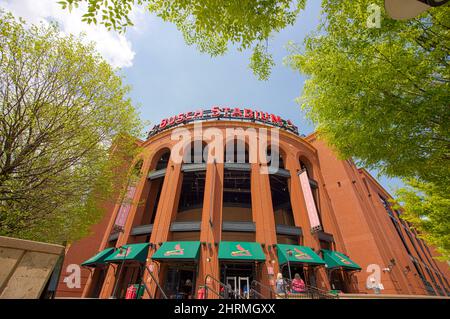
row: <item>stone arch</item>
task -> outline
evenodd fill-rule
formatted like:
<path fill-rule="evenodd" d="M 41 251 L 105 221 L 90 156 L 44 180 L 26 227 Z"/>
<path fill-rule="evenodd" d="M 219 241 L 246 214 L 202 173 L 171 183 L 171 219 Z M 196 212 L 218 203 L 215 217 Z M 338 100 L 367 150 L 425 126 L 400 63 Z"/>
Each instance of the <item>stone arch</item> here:
<path fill-rule="evenodd" d="M 299 164 L 300 166 L 300 170 L 306 170 L 309 178 L 314 178 L 314 170 L 313 165 L 310 159 L 304 155 L 303 154 L 298 157 Z"/>
<path fill-rule="evenodd" d="M 285 166 L 287 158 L 287 152 L 286 152 L 281 144 L 282 143 L 278 143 L 278 150 L 273 154 L 274 156 L 278 156 L 278 167 L 282 169 L 285 169 Z M 269 141 L 267 144 L 266 156 L 268 157 L 268 164 L 272 163 L 272 145 Z"/>
<path fill-rule="evenodd" d="M 166 168 L 170 159 L 171 153 L 171 149 L 167 146 L 163 146 L 158 150 L 156 151 L 151 160 L 150 169 L 151 170 L 155 169 L 156 170 L 162 169 Z"/>

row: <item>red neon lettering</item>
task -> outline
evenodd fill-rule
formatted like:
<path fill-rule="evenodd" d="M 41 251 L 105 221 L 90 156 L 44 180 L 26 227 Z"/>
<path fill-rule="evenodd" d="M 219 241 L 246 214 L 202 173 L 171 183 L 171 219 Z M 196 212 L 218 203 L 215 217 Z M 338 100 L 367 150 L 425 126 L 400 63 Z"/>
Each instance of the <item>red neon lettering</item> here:
<path fill-rule="evenodd" d="M 214 107 L 212 107 L 211 112 L 212 112 L 211 116 L 214 117 L 219 117 L 220 115 L 220 108 L 216 106 Z"/>
<path fill-rule="evenodd" d="M 242 114 L 240 109 L 238 108 L 234 108 L 234 110 L 231 115 L 233 117 L 242 117 Z"/>
<path fill-rule="evenodd" d="M 253 111 L 250 109 L 244 109 L 244 117 L 247 118 L 252 118 L 253 116 Z"/>
<path fill-rule="evenodd" d="M 176 123 L 180 123 L 184 121 L 184 115 L 185 117 L 184 113 L 181 113 L 177 116 Z"/>
<path fill-rule="evenodd" d="M 280 117 L 281 116 L 277 116 L 273 114 L 271 114 L 271 121 L 272 123 L 276 123 L 282 125 L 283 123 Z"/>
<path fill-rule="evenodd" d="M 168 125 L 173 125 L 175 123 L 176 117 L 177 116 L 174 116 L 170 117 L 168 121 Z"/>
<path fill-rule="evenodd" d="M 228 114 L 230 110 L 230 108 L 226 107 L 224 109 L 223 107 L 224 116 L 229 116 L 229 114 Z"/>
<path fill-rule="evenodd" d="M 195 112 L 193 117 L 195 118 L 199 118 L 203 117 L 203 110 L 199 110 Z"/>
<path fill-rule="evenodd" d="M 265 112 L 260 112 L 260 119 L 263 121 L 267 121 L 269 118 L 269 114 Z"/>
<path fill-rule="evenodd" d="M 161 122 L 159 126 L 161 129 L 162 129 L 167 126 L 167 119 L 163 119 L 162 121 L 161 119 Z"/>
<path fill-rule="evenodd" d="M 187 112 L 186 115 L 186 120 L 191 120 L 192 118 L 192 112 Z"/>

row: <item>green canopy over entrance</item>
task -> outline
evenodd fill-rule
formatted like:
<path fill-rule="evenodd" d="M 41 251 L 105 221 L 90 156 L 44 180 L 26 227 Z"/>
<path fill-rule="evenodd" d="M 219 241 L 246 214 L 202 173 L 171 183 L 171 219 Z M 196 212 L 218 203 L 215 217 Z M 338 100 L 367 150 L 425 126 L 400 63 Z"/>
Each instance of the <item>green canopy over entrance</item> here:
<path fill-rule="evenodd" d="M 267 259 L 264 253 L 260 244 L 255 242 L 236 242 L 224 241 L 219 243 L 219 254 L 218 258 L 222 260 L 240 260 L 263 261 Z"/>
<path fill-rule="evenodd" d="M 295 245 L 281 244 L 277 244 L 277 250 L 278 260 L 280 265 L 287 263 L 289 260 L 289 263 L 301 263 L 315 265 L 325 265 L 325 263 L 310 247 Z"/>
<path fill-rule="evenodd" d="M 343 268 L 353 270 L 361 270 L 361 267 L 355 263 L 348 257 L 342 253 L 335 251 L 326 250 L 322 249 L 323 255 L 327 268 L 331 269 L 336 268 L 342 267 Z"/>
<path fill-rule="evenodd" d="M 148 253 L 149 243 L 141 243 L 137 244 L 130 244 L 122 246 L 121 249 L 116 249 L 113 254 L 106 258 L 104 262 L 115 263 L 120 263 L 124 261 L 134 261 L 142 263 L 145 263 Z"/>
<path fill-rule="evenodd" d="M 82 263 L 81 266 L 90 267 L 98 267 L 96 266 L 101 265 L 105 264 L 105 259 L 109 256 L 114 252 L 114 248 L 108 248 L 98 253 L 92 257 Z"/>
<path fill-rule="evenodd" d="M 152 255 L 152 260 L 198 260 L 199 256 L 200 246 L 200 241 L 174 241 L 172 242 L 164 242 L 162 246 Z"/>

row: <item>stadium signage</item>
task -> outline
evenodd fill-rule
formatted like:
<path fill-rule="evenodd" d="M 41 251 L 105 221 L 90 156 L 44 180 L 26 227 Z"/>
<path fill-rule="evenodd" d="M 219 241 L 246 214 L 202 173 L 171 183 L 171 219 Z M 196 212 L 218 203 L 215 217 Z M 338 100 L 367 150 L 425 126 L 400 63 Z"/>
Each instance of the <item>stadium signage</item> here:
<path fill-rule="evenodd" d="M 148 138 L 160 132 L 173 127 L 176 126 L 196 121 L 220 119 L 238 120 L 256 122 L 267 124 L 287 130 L 298 135 L 298 128 L 289 120 L 282 119 L 280 116 L 261 111 L 248 108 L 240 109 L 242 108 L 236 108 L 213 106 L 211 109 L 207 110 L 200 109 L 195 111 L 191 111 L 172 116 L 161 120 L 159 124 L 155 125 L 149 133 Z"/>

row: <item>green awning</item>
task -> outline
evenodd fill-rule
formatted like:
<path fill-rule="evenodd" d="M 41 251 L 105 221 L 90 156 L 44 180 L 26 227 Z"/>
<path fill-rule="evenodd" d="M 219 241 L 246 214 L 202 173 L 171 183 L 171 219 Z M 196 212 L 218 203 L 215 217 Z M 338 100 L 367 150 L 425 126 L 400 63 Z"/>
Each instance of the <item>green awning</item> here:
<path fill-rule="evenodd" d="M 140 243 L 138 244 L 131 244 L 125 245 L 121 247 L 123 249 L 116 249 L 115 252 L 105 259 L 105 262 L 114 263 L 120 263 L 124 261 L 134 261 L 142 263 L 146 261 L 148 253 L 149 243 Z"/>
<path fill-rule="evenodd" d="M 326 250 L 322 249 L 324 260 L 326 264 L 327 268 L 331 269 L 336 268 L 342 267 L 343 268 L 353 270 L 361 270 L 361 267 L 355 263 L 348 257 L 342 253 L 334 251 Z"/>
<path fill-rule="evenodd" d="M 265 255 L 260 244 L 255 242 L 234 242 L 224 241 L 219 243 L 219 253 L 218 258 L 222 260 L 242 260 L 263 261 L 267 259 Z"/>
<path fill-rule="evenodd" d="M 114 249 L 115 248 L 108 248 L 98 253 L 92 257 L 82 263 L 81 266 L 90 267 L 96 267 L 96 266 L 105 264 L 105 259 L 113 253 Z"/>
<path fill-rule="evenodd" d="M 287 263 L 289 260 L 289 263 L 301 263 L 315 265 L 323 265 L 326 263 L 309 247 L 295 245 L 281 244 L 277 244 L 277 248 L 278 260 L 280 265 Z"/>
<path fill-rule="evenodd" d="M 200 241 L 174 241 L 172 242 L 164 242 L 160 248 L 152 255 L 152 260 L 198 260 L 199 256 L 200 246 Z"/>

